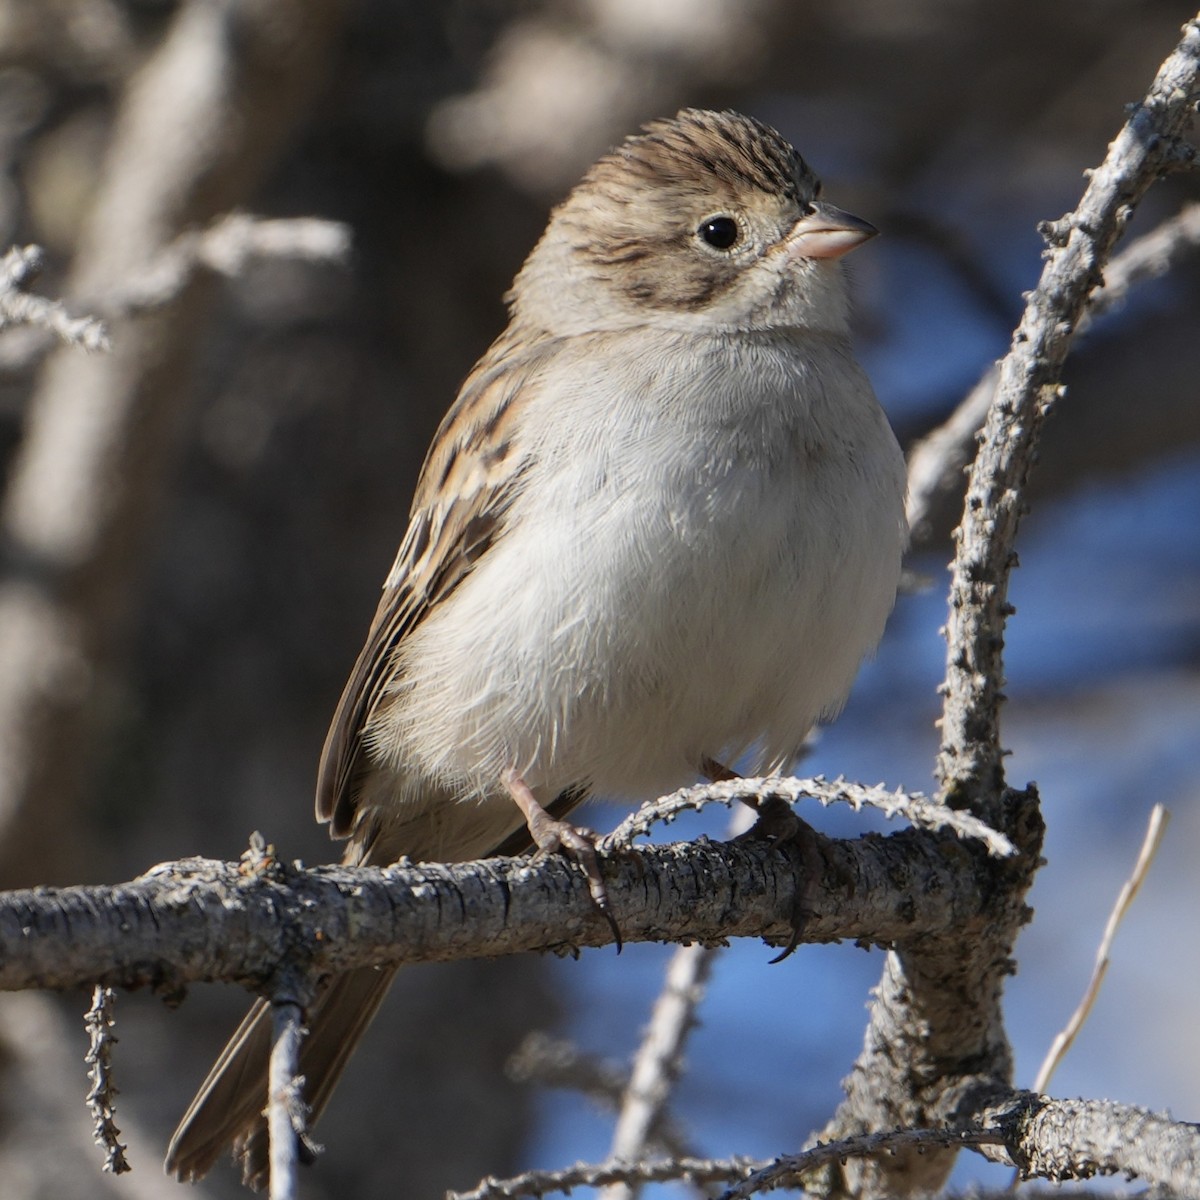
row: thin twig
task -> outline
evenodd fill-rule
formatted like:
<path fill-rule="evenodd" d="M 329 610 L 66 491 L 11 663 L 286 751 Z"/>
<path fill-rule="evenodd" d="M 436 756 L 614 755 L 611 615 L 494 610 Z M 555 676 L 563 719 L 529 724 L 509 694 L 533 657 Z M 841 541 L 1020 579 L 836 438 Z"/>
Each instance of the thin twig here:
<path fill-rule="evenodd" d="M 795 1155 L 782 1156 L 751 1174 L 722 1194 L 718 1200 L 745 1200 L 757 1193 L 785 1186 L 797 1186 L 799 1179 L 803 1174 L 816 1168 L 852 1157 L 869 1157 L 909 1150 L 923 1151 L 929 1149 L 999 1146 L 1005 1144 L 1005 1134 L 999 1129 L 904 1129 L 859 1135 L 816 1146 Z"/>
<path fill-rule="evenodd" d="M 61 303 L 33 296 L 18 289 L 41 270 L 44 254 L 38 246 L 12 248 L 0 263 L 0 331 L 26 325 L 29 336 L 18 343 L 9 339 L 0 345 L 0 364 L 9 371 L 26 367 L 53 345 L 52 336 L 90 351 L 112 349 L 107 327 L 100 318 L 110 321 L 163 308 L 178 298 L 200 270 L 207 270 L 227 278 L 239 277 L 255 261 L 283 259 L 314 264 L 345 265 L 351 251 L 351 232 L 344 223 L 315 218 L 269 219 L 242 213 L 229 213 L 217 218 L 205 229 L 184 232 L 143 267 L 105 289 L 89 294 L 88 305 L 98 317 L 71 318 Z"/>
<path fill-rule="evenodd" d="M 972 457 L 994 390 L 999 368 L 993 363 L 963 399 L 948 419 L 912 446 L 908 456 L 908 489 L 907 516 L 913 541 L 917 544 L 930 536 L 930 515 L 936 499 L 961 485 L 962 472 Z M 1105 284 L 1090 296 L 1086 312 L 1080 320 L 1077 333 L 1085 333 L 1092 322 L 1124 301 L 1136 285 L 1164 274 L 1200 245 L 1200 203 L 1192 203 L 1131 243 L 1106 267 Z"/>
<path fill-rule="evenodd" d="M 273 1042 L 269 1065 L 268 1118 L 270 1153 L 270 1200 L 297 1200 L 297 1174 L 301 1142 L 305 1135 L 306 1109 L 301 1091 L 303 1080 L 299 1073 L 299 1051 L 304 1032 L 302 1005 L 292 997 L 279 997 L 272 1001 Z"/>
<path fill-rule="evenodd" d="M 84 1061 L 89 1065 L 90 1090 L 85 1098 L 93 1116 L 95 1142 L 106 1150 L 103 1170 L 119 1175 L 132 1170 L 125 1156 L 126 1147 L 118 1141 L 120 1132 L 114 1120 L 117 1089 L 113 1081 L 111 1051 L 118 1039 L 113 1035 L 115 994 L 112 988 L 97 985 L 94 990 L 92 1003 L 85 1017 L 85 1026 L 89 1033 L 90 1045 Z"/>
<path fill-rule="evenodd" d="M 1177 214 L 1164 220 L 1153 229 L 1133 241 L 1110 262 L 1104 273 L 1104 284 L 1089 298 L 1088 309 L 1080 323 L 1079 332 L 1085 332 L 1094 320 L 1108 313 L 1125 301 L 1135 285 L 1163 276 L 1186 256 L 1200 247 L 1200 202 L 1187 203 Z"/>
<path fill-rule="evenodd" d="M 807 1171 L 854 1156 L 887 1153 L 903 1148 L 919 1148 L 1003 1145 L 1005 1136 L 1001 1130 L 901 1130 L 853 1137 L 813 1147 L 801 1153 L 765 1162 L 743 1158 L 678 1160 L 634 1164 L 622 1163 L 578 1164 L 563 1170 L 550 1172 L 532 1171 L 504 1180 L 490 1177 L 470 1192 L 447 1192 L 447 1200 L 505 1200 L 563 1192 L 579 1186 L 599 1187 L 617 1183 L 638 1184 L 686 1180 L 696 1184 L 742 1181 L 722 1196 L 721 1200 L 735 1200 L 783 1183 Z"/>
<path fill-rule="evenodd" d="M 0 331 L 17 326 L 27 326 L 46 331 L 59 339 L 62 343 L 92 352 L 106 351 L 112 348 L 104 323 L 93 317 L 71 317 L 62 303 L 20 290 L 23 286 L 41 270 L 45 256 L 40 247 L 31 246 L 13 247 L 0 262 Z"/>
<path fill-rule="evenodd" d="M 623 1163 L 578 1163 L 570 1167 L 553 1171 L 530 1171 L 505 1179 L 488 1176 L 475 1188 L 464 1192 L 448 1191 L 444 1200 L 513 1200 L 520 1197 L 538 1197 L 559 1192 L 568 1193 L 577 1186 L 598 1188 L 618 1183 L 655 1183 L 685 1180 L 695 1184 L 725 1183 L 738 1180 L 767 1165 L 760 1160 L 740 1158 L 724 1159 L 689 1158 L 631 1164 Z"/>
<path fill-rule="evenodd" d="M 160 308 L 178 297 L 200 269 L 206 269 L 229 278 L 240 276 L 251 262 L 269 259 L 286 259 L 303 262 L 345 265 L 351 250 L 350 228 L 341 222 L 313 218 L 269 219 L 242 213 L 229 213 L 217 218 L 206 229 L 183 232 L 148 265 L 98 300 L 105 315 L 120 316 Z"/>
<path fill-rule="evenodd" d="M 1111 949 L 1117 931 L 1144 881 L 1161 843 L 1170 814 L 1162 804 L 1156 804 L 1151 812 L 1145 837 L 1132 872 L 1122 888 L 1110 914 L 1097 952 L 1092 974 L 1079 1004 L 1064 1028 L 1055 1038 L 1040 1068 L 1032 1087 L 1035 1092 L 1043 1092 L 1089 1016 L 1105 977 L 1110 961 Z"/>
<path fill-rule="evenodd" d="M 39 274 L 43 268 L 45 259 L 44 250 L 39 246 L 33 244 L 22 247 L 12 247 L 0 262 L 0 292 L 12 291 L 24 285 Z"/>
<path fill-rule="evenodd" d="M 671 956 L 664 986 L 656 1002 L 650 1022 L 637 1054 L 615 1127 L 610 1153 L 611 1161 L 635 1162 L 643 1158 L 665 1111 L 671 1091 L 681 1072 L 683 1050 L 689 1035 L 696 1023 L 696 1009 L 703 996 L 718 949 L 693 945 L 678 947 Z M 641 1190 L 638 1186 L 623 1182 L 606 1187 L 601 1200 L 630 1200 Z"/>
<path fill-rule="evenodd" d="M 584 1096 L 607 1112 L 618 1113 L 629 1083 L 629 1069 L 584 1053 L 570 1040 L 552 1037 L 544 1032 L 535 1032 L 528 1036 L 506 1064 L 506 1074 L 516 1082 L 573 1091 Z M 699 1157 L 666 1111 L 661 1111 L 651 1129 L 648 1143 L 654 1150 L 672 1158 L 692 1158 Z"/>
<path fill-rule="evenodd" d="M 669 823 L 684 811 L 700 809 L 714 803 L 729 805 L 744 798 L 760 800 L 778 798 L 792 804 L 804 799 L 813 799 L 825 806 L 837 803 L 847 804 L 856 811 L 868 806 L 890 818 L 901 817 L 917 827 L 934 830 L 951 829 L 961 838 L 972 838 L 983 841 L 992 856 L 1007 857 L 1015 852 L 1010 840 L 970 814 L 949 809 L 931 800 L 922 793 L 888 789 L 882 784 L 867 786 L 848 782 L 841 778 L 829 781 L 820 776 L 806 779 L 774 776 L 759 778 L 737 778 L 686 788 L 645 804 L 620 823 L 601 843 L 601 849 L 610 851 L 627 847 L 637 836 L 644 836 L 658 822 Z"/>
<path fill-rule="evenodd" d="M 824 1130 L 829 1139 L 896 1124 L 934 1128 L 965 1119 L 986 1101 L 991 1085 L 1011 1078 L 1012 1058 L 1001 1007 L 1004 977 L 1010 972 L 1016 932 L 1029 917 L 1023 898 L 1038 866 L 1042 824 L 1035 789 L 1006 790 L 999 715 L 1004 696 L 1004 632 L 1011 609 L 1007 595 L 1026 483 L 1044 416 L 1060 391 L 1061 370 L 1089 295 L 1096 289 L 1117 237 L 1143 194 L 1169 165 L 1193 117 L 1200 86 L 1200 20 L 1193 19 L 1158 71 L 1143 101 L 1133 107 L 1100 167 L 1092 172 L 1078 208 L 1065 219 L 1043 228 L 1051 249 L 1000 368 L 966 494 L 952 572 L 940 751 L 936 767 L 942 797 L 953 807 L 973 812 L 1020 843 L 1022 854 L 996 871 L 985 889 L 994 899 L 993 913 L 971 935 L 905 941 L 888 953 L 860 1055 L 845 1082 L 846 1098 Z M 886 1159 L 854 1160 L 826 1174 L 821 1185 L 855 1195 L 938 1193 L 953 1167 L 953 1151 L 908 1152 Z M 1055 1155 L 1016 1157 L 1023 1170 L 1046 1175 L 1079 1165 L 1105 1171 L 1134 1169 L 1135 1148 L 1076 1157 L 1077 1130 L 1061 1119 Z M 1199 1138 L 1182 1126 L 1168 1131 L 1185 1149 L 1167 1156 L 1189 1165 L 1156 1178 L 1186 1178 Z M 965 1098 L 964 1080 L 979 1080 L 978 1095 Z M 1140 1137 L 1146 1124 L 1139 1117 L 1128 1124 Z"/>
<path fill-rule="evenodd" d="M 551 1036 L 543 1031 L 536 1031 L 526 1037 L 506 1062 L 506 1075 L 514 1082 L 573 1091 L 585 1096 L 608 1111 L 616 1111 L 628 1083 L 629 1071 L 613 1062 L 600 1059 L 583 1051 L 571 1040 Z"/>

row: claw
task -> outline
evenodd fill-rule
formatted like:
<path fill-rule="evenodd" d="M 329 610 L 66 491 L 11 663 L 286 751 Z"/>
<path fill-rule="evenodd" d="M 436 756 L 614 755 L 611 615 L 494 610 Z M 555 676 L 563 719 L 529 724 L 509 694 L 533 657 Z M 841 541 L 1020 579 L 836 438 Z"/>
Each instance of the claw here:
<path fill-rule="evenodd" d="M 824 870 L 824 861 L 819 848 L 820 835 L 779 797 L 771 797 L 759 807 L 759 819 L 744 837 L 768 837 L 777 842 L 791 842 L 799 848 L 803 866 L 803 881 L 795 892 L 790 920 L 791 930 L 789 940 L 780 953 L 769 961 L 769 966 L 779 963 L 794 953 L 810 920 L 816 914 L 811 902 L 811 896 Z"/>
<path fill-rule="evenodd" d="M 618 954 L 624 948 L 621 932 L 612 912 L 596 849 L 597 835 L 551 816 L 539 803 L 526 783 L 513 769 L 509 768 L 501 775 L 501 783 L 523 813 L 531 837 L 541 853 L 563 852 L 573 859 L 583 871 L 594 906 L 610 927 Z"/>
<path fill-rule="evenodd" d="M 745 798 L 745 802 L 757 812 L 757 819 L 751 828 L 737 837 L 734 841 L 767 840 L 777 843 L 789 842 L 799 846 L 804 868 L 804 882 L 796 891 L 790 916 L 791 933 L 788 941 L 781 952 L 768 962 L 773 965 L 791 956 L 798 946 L 808 923 L 814 913 L 810 900 L 811 893 L 822 873 L 824 864 L 819 848 L 819 835 L 810 825 L 797 815 L 790 805 L 779 796 L 768 796 L 762 799 Z"/>
<path fill-rule="evenodd" d="M 811 826 L 801 819 L 787 802 L 778 796 L 771 795 L 760 799 L 748 798 L 744 801 L 758 813 L 756 823 L 734 840 L 800 841 L 807 834 L 816 834 Z"/>
<path fill-rule="evenodd" d="M 768 962 L 770 966 L 782 961 L 794 953 L 814 911 L 808 899 L 812 888 L 821 874 L 823 863 L 818 847 L 819 835 L 779 796 L 769 795 L 761 799 L 751 796 L 738 797 L 759 815 L 750 829 L 734 838 L 734 842 L 753 840 L 768 840 L 776 842 L 793 842 L 800 847 L 805 870 L 805 882 L 796 893 L 790 918 L 791 934 L 788 942 L 782 951 Z M 739 774 L 709 756 L 703 756 L 700 763 L 701 773 L 712 782 L 723 782 L 742 778 Z"/>

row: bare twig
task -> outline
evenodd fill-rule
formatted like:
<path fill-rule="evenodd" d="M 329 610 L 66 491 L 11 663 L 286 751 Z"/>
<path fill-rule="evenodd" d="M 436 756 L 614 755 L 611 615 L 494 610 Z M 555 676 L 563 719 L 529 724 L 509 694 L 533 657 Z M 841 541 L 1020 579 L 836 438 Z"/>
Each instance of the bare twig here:
<path fill-rule="evenodd" d="M 906 511 L 912 542 L 919 545 L 930 537 L 930 514 L 938 497 L 962 487 L 963 473 L 978 446 L 979 435 L 994 393 L 998 367 L 992 363 L 946 420 L 913 445 L 908 454 L 908 488 Z"/>
<path fill-rule="evenodd" d="M 234 212 L 217 218 L 207 229 L 184 232 L 141 268 L 89 295 L 88 304 L 98 317 L 70 318 L 63 305 L 18 291 L 18 287 L 41 268 L 42 252 L 38 246 L 13 248 L 0 263 L 0 332 L 21 324 L 44 335 L 0 343 L 0 364 L 10 371 L 28 367 L 51 347 L 53 337 L 91 351 L 112 349 L 105 322 L 160 309 L 177 300 L 201 270 L 233 279 L 255 261 L 285 259 L 316 264 L 344 265 L 350 255 L 351 235 L 348 226 L 338 222 L 314 218 L 272 219 Z"/>
<path fill-rule="evenodd" d="M 600 1187 L 620 1183 L 628 1185 L 684 1180 L 699 1184 L 741 1180 L 720 1199 L 731 1200 L 792 1182 L 796 1176 L 850 1156 L 888 1153 L 903 1148 L 1002 1145 L 1005 1137 L 1000 1130 L 900 1130 L 861 1136 L 819 1146 L 767 1163 L 741 1158 L 724 1160 L 692 1159 L 633 1164 L 610 1161 L 599 1164 L 579 1164 L 558 1172 L 529 1172 L 504 1180 L 489 1178 L 469 1192 L 449 1192 L 446 1200 L 505 1200 L 568 1191 L 578 1186 Z"/>
<path fill-rule="evenodd" d="M 111 343 L 106 329 L 101 321 L 93 317 L 71 317 L 63 304 L 21 290 L 22 286 L 41 271 L 45 254 L 39 246 L 29 246 L 11 248 L 0 263 L 0 331 L 16 326 L 28 326 L 46 331 L 64 344 L 93 352 L 111 350 Z"/>
<path fill-rule="evenodd" d="M 1127 299 L 1130 292 L 1139 284 L 1162 276 L 1172 269 L 1180 260 L 1200 247 L 1200 201 L 1187 204 L 1176 214 L 1164 220 L 1152 230 L 1134 240 L 1118 255 L 1114 257 L 1104 272 L 1104 284 L 1089 297 L 1087 312 L 1081 320 L 1078 333 L 1086 332 L 1091 322 L 1113 310 Z"/>
<path fill-rule="evenodd" d="M 514 1081 L 573 1091 L 583 1095 L 608 1112 L 618 1112 L 629 1083 L 629 1069 L 582 1052 L 573 1042 L 537 1032 L 528 1036 L 507 1063 L 507 1073 Z M 666 1111 L 661 1111 L 650 1132 L 649 1145 L 672 1158 L 693 1158 L 697 1156 Z"/>
<path fill-rule="evenodd" d="M 580 1186 L 598 1188 L 618 1184 L 641 1184 L 684 1180 L 698 1185 L 728 1182 L 739 1179 L 764 1166 L 761 1161 L 739 1158 L 725 1159 L 688 1158 L 634 1164 L 609 1162 L 597 1164 L 578 1163 L 571 1167 L 553 1171 L 530 1171 L 505 1179 L 487 1177 L 476 1188 L 464 1192 L 448 1191 L 445 1200 L 514 1200 L 519 1197 L 537 1197 L 560 1192 L 568 1193 Z"/>
<path fill-rule="evenodd" d="M 758 1193 L 786 1186 L 797 1186 L 802 1176 L 816 1168 L 852 1157 L 866 1157 L 908 1151 L 920 1152 L 931 1149 L 995 1146 L 1004 1145 L 1004 1136 L 998 1129 L 972 1129 L 918 1130 L 908 1129 L 860 1135 L 813 1147 L 795 1155 L 783 1156 L 750 1175 L 721 1195 L 720 1200 L 744 1200 Z"/>
<path fill-rule="evenodd" d="M 84 1061 L 90 1066 L 89 1077 L 92 1085 L 85 1099 L 93 1114 L 94 1140 L 105 1149 L 104 1170 L 119 1175 L 132 1170 L 125 1157 L 126 1147 L 119 1142 L 120 1131 L 114 1121 L 116 1088 L 113 1082 L 111 1052 L 117 1040 L 112 1031 L 115 1022 L 113 1011 L 115 996 L 111 988 L 98 986 L 94 989 L 92 1005 L 85 1016 L 85 1026 L 89 1032 L 90 1046 Z"/>
<path fill-rule="evenodd" d="M 681 1070 L 683 1049 L 696 1020 L 695 1011 L 704 993 L 717 951 L 713 948 L 693 945 L 676 948 L 671 958 L 664 986 L 656 1002 L 650 1023 L 637 1054 L 618 1117 L 610 1151 L 610 1160 L 618 1162 L 635 1162 L 644 1157 L 655 1130 L 665 1113 L 668 1098 Z M 622 1181 L 606 1188 L 602 1194 L 603 1200 L 630 1200 L 640 1189 Z"/>
<path fill-rule="evenodd" d="M 1160 845 L 1170 815 L 1162 804 L 1156 804 L 1151 812 L 1145 837 L 1132 873 L 1122 888 L 1110 914 L 1098 949 L 1092 974 L 1079 1004 L 1065 1027 L 1055 1038 L 1039 1070 L 1032 1087 L 1035 1092 L 1043 1092 L 1089 1016 L 1104 980 L 1109 965 L 1112 945 L 1118 928 L 1143 883 Z"/>
<path fill-rule="evenodd" d="M 901 817 L 917 827 L 933 830 L 950 829 L 961 838 L 972 838 L 983 842 L 990 854 L 1001 857 L 1015 853 L 1011 841 L 970 814 L 951 810 L 919 793 L 889 790 L 883 785 L 866 786 L 841 779 L 828 781 L 822 777 L 803 779 L 774 776 L 762 778 L 738 778 L 686 788 L 645 804 L 625 819 L 602 841 L 603 849 L 612 850 L 628 846 L 636 837 L 645 835 L 658 822 L 669 823 L 684 811 L 697 810 L 714 803 L 728 805 L 745 798 L 760 800 L 778 798 L 793 804 L 805 799 L 813 799 L 825 806 L 837 803 L 847 804 L 856 811 L 868 806 L 890 818 Z"/>
<path fill-rule="evenodd" d="M 971 459 L 995 389 L 999 368 L 992 364 L 945 422 L 912 446 L 909 452 L 907 516 L 914 544 L 926 540 L 930 534 L 929 523 L 932 507 L 940 496 L 961 486 L 962 472 Z M 1200 244 L 1200 203 L 1192 203 L 1148 233 L 1135 240 L 1111 261 L 1104 273 L 1105 284 L 1089 296 L 1087 309 L 1081 318 L 1076 333 L 1084 334 L 1093 320 L 1120 305 L 1136 285 L 1164 274 Z"/>
<path fill-rule="evenodd" d="M 1136 203 L 1164 169 L 1172 148 L 1192 121 L 1200 71 L 1200 18 L 1186 24 L 1181 42 L 1161 66 L 1150 89 L 1111 144 L 1105 160 L 1092 174 L 1076 211 L 1042 229 L 1051 247 L 1038 286 L 1032 293 L 999 372 L 979 454 L 972 469 L 952 573 L 941 749 L 936 772 L 946 794 L 987 820 L 997 813 L 1004 785 L 999 719 L 1003 682 L 1003 633 L 1009 610 L 1007 587 L 1022 508 L 1021 494 L 1045 414 L 1059 393 L 1060 372 L 1090 294 L 1102 283 L 1101 272 Z"/>
<path fill-rule="evenodd" d="M 270 1200 L 296 1200 L 298 1193 L 297 1175 L 300 1145 L 306 1131 L 306 1107 L 302 1094 L 303 1079 L 299 1073 L 300 1044 L 304 1035 L 303 1008 L 295 998 L 280 996 L 272 1000 L 273 1042 L 269 1066 L 268 1097 L 268 1121 L 270 1152 Z"/>
<path fill-rule="evenodd" d="M 1035 787 L 1012 793 L 1005 786 L 999 716 L 1004 684 L 1003 639 L 1009 608 L 1007 593 L 1026 480 L 1044 416 L 1059 391 L 1059 375 L 1089 294 L 1096 288 L 1117 237 L 1144 192 L 1171 162 L 1175 146 L 1192 120 L 1200 73 L 1200 19 L 1193 19 L 1110 147 L 1104 163 L 1091 174 L 1077 210 L 1043 230 L 1052 248 L 998 374 L 979 449 L 970 476 L 951 577 L 941 748 L 935 772 L 950 808 L 968 809 L 1020 845 L 1019 857 L 990 864 L 992 882 L 980 886 L 996 900 L 990 918 L 965 935 L 901 941 L 888 953 L 860 1055 L 845 1083 L 846 1099 L 820 1136 L 829 1140 L 888 1127 L 938 1127 L 975 1118 L 994 1090 L 1012 1078 L 1012 1055 L 1003 1020 L 1002 995 L 1017 932 L 1029 915 L 1023 900 L 1039 862 L 1042 825 Z M 955 1159 L 953 1152 L 899 1153 L 886 1159 L 850 1160 L 839 1174 L 831 1168 L 821 1186 L 864 1197 L 934 1192 L 942 1187 Z"/>
<path fill-rule="evenodd" d="M 351 249 L 351 233 L 344 223 L 313 218 L 269 219 L 241 213 L 230 213 L 216 219 L 207 229 L 183 233 L 131 279 L 118 283 L 98 301 L 102 312 L 115 316 L 156 309 L 178 298 L 198 270 L 206 269 L 227 277 L 237 277 L 255 260 L 282 258 L 312 263 L 345 264 Z"/>
<path fill-rule="evenodd" d="M 0 1149 L 0 1194 L 7 1200 L 32 1193 L 48 1197 L 85 1197 L 89 1200 L 163 1200 L 163 1182 L 157 1170 L 134 1170 L 119 1176 L 96 1170 L 96 1150 L 89 1120 L 81 1119 L 79 1087 L 79 1022 L 75 1003 L 62 1004 L 56 997 L 30 992 L 0 996 L 0 1055 L 3 1059 L 5 1108 L 4 1147 Z M 153 1163 L 161 1153 L 161 1131 L 151 1129 L 128 1107 L 123 1114 L 122 1140 L 128 1145 L 128 1156 L 133 1162 Z M 217 1200 L 211 1188 L 202 1182 L 187 1191 L 187 1200 Z M 19 1168 L 13 1152 L 32 1163 L 28 1171 Z"/>
<path fill-rule="evenodd" d="M 1178 1122 L 1136 1107 L 1105 1101 L 1060 1100 L 1014 1090 L 983 1111 L 978 1123 L 950 1130 L 901 1130 L 850 1137 L 777 1159 L 723 1193 L 721 1200 L 745 1200 L 756 1193 L 780 1186 L 797 1186 L 806 1172 L 850 1158 L 890 1156 L 940 1149 L 974 1148 L 993 1161 L 1017 1165 L 1025 1176 L 1064 1182 L 1118 1173 L 1141 1178 L 1181 1197 L 1200 1197 L 1200 1126 Z"/>
<path fill-rule="evenodd" d="M 25 882 L 31 862 L 53 878 L 79 877 L 88 852 L 70 814 L 87 765 L 87 754 L 63 754 L 62 747 L 100 744 L 95 724 L 108 710 L 97 698 L 127 635 L 143 554 L 185 430 L 189 392 L 179 381 L 204 328 L 209 294 L 196 278 L 170 305 L 124 322 L 111 354 L 87 356 L 61 351 L 48 357 L 25 411 L 25 431 L 10 465 L 0 516 L 6 575 L 0 587 L 0 876 Z M 346 0 L 315 0 L 299 6 L 279 0 L 231 0 L 218 4 L 190 2 L 173 7 L 166 30 L 122 90 L 94 199 L 84 217 L 70 276 L 70 294 L 86 306 L 153 264 L 184 230 L 201 227 L 244 202 L 282 147 L 335 50 Z"/>
<path fill-rule="evenodd" d="M 602 1060 L 584 1052 L 572 1041 L 551 1036 L 542 1030 L 527 1035 L 505 1065 L 508 1077 L 517 1082 L 578 1092 L 608 1110 L 616 1111 L 628 1082 L 629 1071 L 613 1062 Z"/>

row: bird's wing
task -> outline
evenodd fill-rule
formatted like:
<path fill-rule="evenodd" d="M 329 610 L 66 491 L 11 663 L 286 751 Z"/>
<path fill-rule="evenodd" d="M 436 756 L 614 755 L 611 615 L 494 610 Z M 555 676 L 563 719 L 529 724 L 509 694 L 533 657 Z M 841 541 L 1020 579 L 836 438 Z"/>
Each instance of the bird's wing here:
<path fill-rule="evenodd" d="M 332 837 L 367 836 L 356 829 L 361 784 L 368 765 L 364 735 L 393 678 L 398 650 L 404 639 L 438 603 L 444 603 L 484 554 L 504 535 L 509 510 L 522 489 L 531 461 L 530 447 L 519 444 L 520 410 L 538 386 L 553 343 L 512 336 L 510 332 L 497 341 L 475 367 L 435 435 L 419 479 L 407 531 L 390 573 L 366 640 L 339 701 L 324 745 L 318 774 L 316 812 L 318 820 L 330 823 Z"/>

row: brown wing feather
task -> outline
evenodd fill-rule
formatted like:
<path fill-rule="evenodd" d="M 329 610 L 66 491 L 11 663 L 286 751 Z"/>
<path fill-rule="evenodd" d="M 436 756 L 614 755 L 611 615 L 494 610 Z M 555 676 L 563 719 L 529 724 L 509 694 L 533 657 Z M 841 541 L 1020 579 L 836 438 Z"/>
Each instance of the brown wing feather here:
<path fill-rule="evenodd" d="M 316 819 L 330 823 L 333 837 L 346 837 L 355 832 L 358 798 L 364 773 L 371 767 L 365 753 L 364 733 L 393 676 L 396 652 L 405 637 L 440 600 L 445 600 L 504 531 L 505 516 L 519 492 L 529 461 L 517 445 L 515 409 L 536 380 L 550 344 L 512 336 L 511 330 L 498 340 L 471 373 L 435 436 L 419 478 L 408 527 L 367 636 L 336 709 L 321 756 L 316 793 Z"/>

